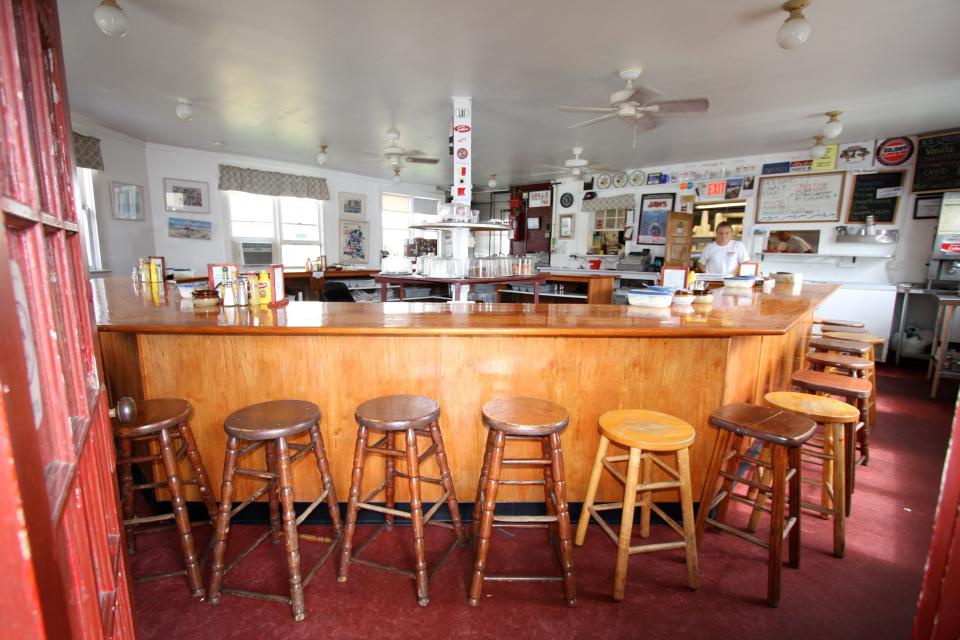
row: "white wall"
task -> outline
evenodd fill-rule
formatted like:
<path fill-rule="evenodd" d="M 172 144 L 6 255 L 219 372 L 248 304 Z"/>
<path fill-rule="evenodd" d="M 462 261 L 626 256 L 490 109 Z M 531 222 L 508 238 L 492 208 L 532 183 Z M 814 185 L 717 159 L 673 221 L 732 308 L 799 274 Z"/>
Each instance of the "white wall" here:
<path fill-rule="evenodd" d="M 101 126 L 86 117 L 72 114 L 73 129 L 79 133 L 99 138 L 105 170 L 93 172 L 94 195 L 103 269 L 113 271 L 113 275 L 127 274 L 136 263 L 138 258 L 153 254 L 153 216 L 157 210 L 152 206 L 146 161 L 146 146 L 143 142 Z M 114 220 L 112 214 L 112 189 L 110 184 L 114 181 L 144 186 L 145 210 L 145 221 Z"/>
<path fill-rule="evenodd" d="M 829 255 L 856 255 L 858 259 L 819 256 L 813 257 L 766 256 L 761 267 L 763 271 L 801 271 L 807 279 L 882 284 L 902 282 L 923 282 L 926 278 L 926 262 L 929 257 L 937 221 L 933 219 L 913 220 L 914 197 L 909 192 L 913 170 L 912 163 L 895 169 L 906 169 L 904 194 L 900 200 L 894 224 L 880 227 L 900 229 L 900 240 L 892 249 L 896 253 L 893 259 L 869 257 L 890 254 L 891 245 L 836 244 L 836 226 L 843 224 L 852 192 L 853 172 L 846 172 L 840 221 L 825 223 L 796 223 L 762 226 L 769 230 L 781 228 L 800 229 L 819 229 L 821 233 L 819 253 Z M 552 264 L 556 266 L 575 266 L 577 262 L 569 259 L 569 254 L 585 254 L 591 242 L 593 214 L 579 210 L 582 199 L 582 183 L 574 181 L 561 184 L 557 193 L 571 192 L 575 197 L 573 208 L 563 209 L 556 198 L 554 228 L 557 228 L 556 214 L 562 212 L 576 211 L 576 237 L 572 240 L 558 240 Z M 726 177 L 735 177 L 735 167 L 756 166 L 758 174 L 763 163 L 810 159 L 806 150 L 789 153 L 760 155 L 656 167 L 640 167 L 645 173 L 656 172 L 675 174 L 726 168 Z M 635 194 L 637 207 L 643 193 L 677 193 L 679 206 L 679 191 L 677 183 L 596 190 L 597 197 L 608 197 L 628 193 Z M 744 222 L 744 240 L 749 248 L 755 221 L 755 194 L 746 198 Z"/>

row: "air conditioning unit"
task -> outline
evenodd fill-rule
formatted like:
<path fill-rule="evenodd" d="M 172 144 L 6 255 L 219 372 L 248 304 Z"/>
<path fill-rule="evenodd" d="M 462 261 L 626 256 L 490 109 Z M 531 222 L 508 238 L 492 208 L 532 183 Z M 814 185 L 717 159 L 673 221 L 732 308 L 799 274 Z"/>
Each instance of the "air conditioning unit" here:
<path fill-rule="evenodd" d="M 236 258 L 242 266 L 269 265 L 274 263 L 274 259 L 273 244 L 269 242 L 237 242 L 235 245 Z"/>

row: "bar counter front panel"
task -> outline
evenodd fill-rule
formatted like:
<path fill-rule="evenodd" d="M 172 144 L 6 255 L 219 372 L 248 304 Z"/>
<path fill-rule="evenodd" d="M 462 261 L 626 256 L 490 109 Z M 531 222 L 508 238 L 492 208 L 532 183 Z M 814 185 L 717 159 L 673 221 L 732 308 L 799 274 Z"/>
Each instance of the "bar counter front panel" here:
<path fill-rule="evenodd" d="M 446 304 L 401 303 L 369 304 L 299 302 L 280 309 L 244 308 L 195 311 L 169 286 L 165 294 L 134 287 L 129 280 L 118 278 L 92 281 L 105 374 L 114 403 L 122 394 L 142 398 L 180 397 L 191 401 L 195 411 L 191 425 L 215 492 L 219 494 L 226 439 L 221 425 L 229 413 L 255 402 L 285 398 L 310 400 L 322 408 L 321 427 L 339 499 L 347 499 L 356 435 L 355 406 L 379 394 L 423 394 L 441 403 L 440 422 L 459 501 L 474 500 L 486 435 L 479 412 L 485 402 L 498 396 L 525 395 L 547 398 L 566 408 L 571 421 L 562 438 L 570 501 L 582 501 L 598 441 L 597 420 L 604 411 L 620 408 L 642 408 L 670 413 L 691 423 L 699 434 L 690 454 L 696 496 L 716 437 L 707 420 L 710 413 L 727 402 L 761 402 L 765 391 L 789 388 L 791 373 L 801 366 L 814 309 L 838 287 L 829 284 L 777 289 L 772 293 L 715 294 L 714 305 L 662 311 L 616 305 Z M 315 467 L 304 463 L 294 466 L 297 501 L 312 501 L 320 489 Z M 501 486 L 498 501 L 543 502 L 541 486 Z M 373 456 L 364 475 L 371 488 L 383 480 L 380 456 Z M 598 499 L 620 500 L 622 486 L 605 476 Z M 238 478 L 237 499 L 248 495 L 259 485 Z M 511 443 L 511 454 L 537 454 L 540 448 Z M 539 470 L 516 471 L 516 477 L 536 478 Z M 397 500 L 406 500 L 406 484 L 398 481 Z"/>

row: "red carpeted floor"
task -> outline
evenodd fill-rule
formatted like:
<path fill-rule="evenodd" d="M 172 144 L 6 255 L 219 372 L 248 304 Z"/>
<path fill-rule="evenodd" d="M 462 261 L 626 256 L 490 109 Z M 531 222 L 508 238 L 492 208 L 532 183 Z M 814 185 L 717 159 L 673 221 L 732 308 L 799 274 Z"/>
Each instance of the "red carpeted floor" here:
<path fill-rule="evenodd" d="M 632 556 L 625 600 L 615 604 L 611 598 L 615 548 L 596 526 L 592 526 L 585 545 L 575 551 L 580 606 L 566 608 L 559 583 L 488 583 L 480 608 L 466 606 L 466 588 L 472 557 L 466 548 L 455 552 L 431 582 L 431 604 L 424 609 L 416 605 L 412 579 L 353 564 L 348 583 L 336 582 L 335 553 L 305 590 L 307 620 L 294 624 L 287 605 L 225 595 L 219 607 L 190 597 L 183 577 L 138 584 L 134 588 L 137 629 L 141 640 L 220 638 L 490 638 L 494 637 L 567 638 L 908 638 L 928 546 L 955 395 L 952 385 L 941 389 L 941 401 L 929 401 L 921 370 L 889 367 L 880 370 L 879 426 L 872 433 L 872 462 L 858 470 L 852 517 L 847 522 L 846 558 L 831 556 L 831 523 L 804 512 L 801 569 L 784 568 L 781 604 L 777 610 L 766 607 L 766 552 L 729 534 L 707 533 L 700 551 L 701 589 L 694 593 L 685 586 L 685 567 L 680 551 Z M 494 533 L 489 572 L 556 572 L 555 560 L 540 529 Z M 287 575 L 283 549 L 265 543 L 225 580 L 226 585 L 286 593 Z M 135 573 L 170 570 L 182 560 L 173 532 L 141 536 L 131 565 Z M 412 558 L 410 527 L 400 527 L 392 534 L 384 534 L 369 551 L 369 558 L 411 566 Z M 231 557 L 262 528 L 236 524 L 231 531 Z M 428 527 L 428 547 L 436 558 L 453 537 L 448 529 Z M 302 563 L 305 573 L 323 546 L 303 542 Z M 668 539 L 666 525 L 659 525 L 651 537 Z M 358 543 L 374 530 L 371 525 L 358 528 Z M 207 543 L 209 527 L 198 529 L 198 543 Z M 306 529 L 322 533 L 330 527 L 314 526 Z"/>

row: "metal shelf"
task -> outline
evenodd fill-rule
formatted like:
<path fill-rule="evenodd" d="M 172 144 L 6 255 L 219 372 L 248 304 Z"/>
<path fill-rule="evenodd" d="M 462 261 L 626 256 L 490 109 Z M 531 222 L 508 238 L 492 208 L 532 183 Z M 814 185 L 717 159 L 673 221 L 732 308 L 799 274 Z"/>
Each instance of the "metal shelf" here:
<path fill-rule="evenodd" d="M 408 227 L 412 229 L 429 230 L 439 230 L 464 229 L 490 231 L 509 231 L 510 227 L 506 225 L 502 225 L 487 223 L 444 222 L 434 223 L 414 225 Z"/>

